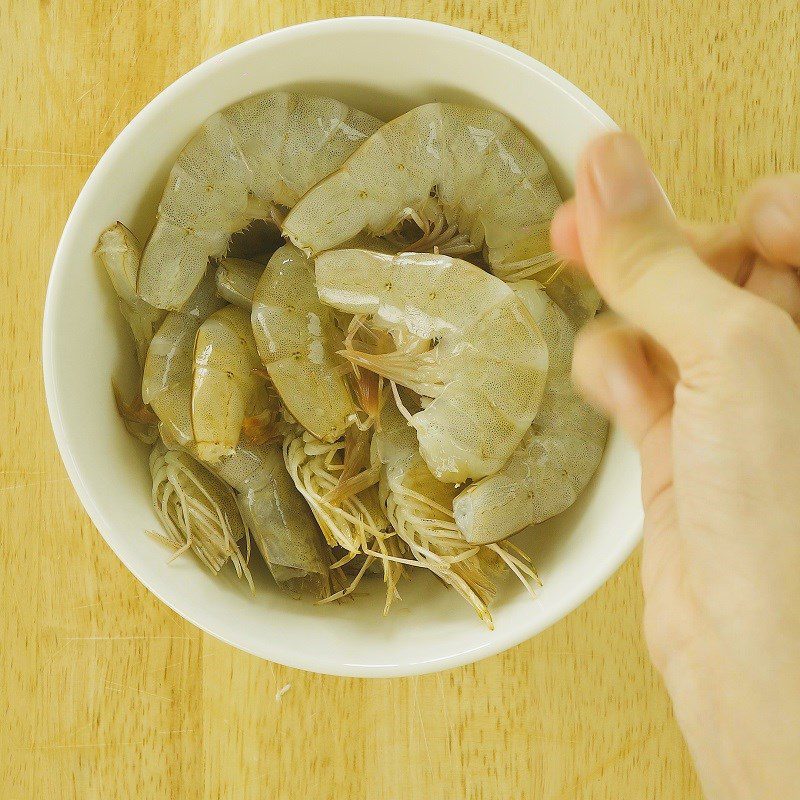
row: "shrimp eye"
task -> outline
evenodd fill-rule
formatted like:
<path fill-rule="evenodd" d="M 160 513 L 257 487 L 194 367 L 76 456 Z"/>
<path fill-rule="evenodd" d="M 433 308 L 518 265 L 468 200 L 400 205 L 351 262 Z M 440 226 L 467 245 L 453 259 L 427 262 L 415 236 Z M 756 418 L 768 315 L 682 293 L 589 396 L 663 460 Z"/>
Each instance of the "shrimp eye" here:
<path fill-rule="evenodd" d="M 359 193 L 359 198 L 361 199 L 365 199 L 368 197 L 368 193 L 364 190 L 361 190 Z"/>

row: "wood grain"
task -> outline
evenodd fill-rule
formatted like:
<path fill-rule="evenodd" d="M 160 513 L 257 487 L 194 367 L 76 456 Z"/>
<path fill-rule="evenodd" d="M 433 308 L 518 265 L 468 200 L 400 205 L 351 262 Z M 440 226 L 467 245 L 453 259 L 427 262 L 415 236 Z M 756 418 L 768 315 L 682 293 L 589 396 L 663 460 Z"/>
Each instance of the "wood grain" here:
<path fill-rule="evenodd" d="M 38 798 L 336 798 L 533 798 L 555 800 L 598 798 L 699 798 L 699 788 L 662 686 L 649 665 L 642 638 L 638 559 L 634 557 L 590 602 L 544 634 L 504 655 L 470 667 L 424 678 L 388 681 L 345 680 L 302 673 L 254 659 L 205 636 L 169 611 L 135 581 L 95 532 L 65 476 L 47 420 L 41 374 L 40 327 L 47 276 L 63 223 L 90 169 L 123 126 L 157 92 L 200 61 L 245 38 L 299 21 L 348 14 L 390 14 L 431 18 L 488 34 L 534 55 L 586 90 L 621 124 L 641 136 L 678 211 L 698 219 L 729 216 L 743 187 L 758 174 L 800 166 L 800 131 L 794 96 L 800 81 L 800 21 L 794 0 L 754 3 L 744 0 L 444 0 L 437 12 L 430 3 L 314 0 L 105 0 L 91 4 L 74 0 L 1 0 L 0 221 L 0 367 L 4 382 L 0 408 L 0 532 L 2 547 L 0 694 L 0 795 L 7 800 Z"/>

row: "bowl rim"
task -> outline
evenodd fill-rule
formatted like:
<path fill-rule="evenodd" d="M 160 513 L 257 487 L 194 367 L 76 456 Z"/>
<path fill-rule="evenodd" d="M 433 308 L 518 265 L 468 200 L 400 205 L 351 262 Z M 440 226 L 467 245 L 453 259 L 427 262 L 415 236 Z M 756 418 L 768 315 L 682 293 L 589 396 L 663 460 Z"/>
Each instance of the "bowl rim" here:
<path fill-rule="evenodd" d="M 523 66 L 533 74 L 559 88 L 607 130 L 617 130 L 618 126 L 605 111 L 567 79 L 527 54 L 481 34 L 446 24 L 406 17 L 352 16 L 306 22 L 264 33 L 211 56 L 171 83 L 146 104 L 120 132 L 96 164 L 78 196 L 65 224 L 53 261 L 46 292 L 42 332 L 42 363 L 47 406 L 59 452 L 71 482 L 92 522 L 111 549 L 140 583 L 182 618 L 211 636 L 249 654 L 286 666 L 326 674 L 351 677 L 398 677 L 424 674 L 465 665 L 505 651 L 531 638 L 560 620 L 588 599 L 614 574 L 635 548 L 642 536 L 641 521 L 624 534 L 601 561 L 596 562 L 589 580 L 562 594 L 548 605 L 548 611 L 507 631 L 495 630 L 490 642 L 433 659 L 410 660 L 402 663 L 347 663 L 322 653 L 311 656 L 284 647 L 280 641 L 269 640 L 261 650 L 250 643 L 241 643 L 219 631 L 210 629 L 196 616 L 190 598 L 182 602 L 165 599 L 160 590 L 123 559 L 111 543 L 108 524 L 84 481 L 80 468 L 69 448 L 65 425 L 61 415 L 59 394 L 54 375 L 54 307 L 63 282 L 68 276 L 66 257 L 77 230 L 75 221 L 93 188 L 99 182 L 115 151 L 147 125 L 151 117 L 177 93 L 200 81 L 215 68 L 221 54 L 243 56 L 264 46 L 342 30 L 388 30 L 399 33 L 423 33 L 437 38 L 458 41 L 496 53 Z"/>

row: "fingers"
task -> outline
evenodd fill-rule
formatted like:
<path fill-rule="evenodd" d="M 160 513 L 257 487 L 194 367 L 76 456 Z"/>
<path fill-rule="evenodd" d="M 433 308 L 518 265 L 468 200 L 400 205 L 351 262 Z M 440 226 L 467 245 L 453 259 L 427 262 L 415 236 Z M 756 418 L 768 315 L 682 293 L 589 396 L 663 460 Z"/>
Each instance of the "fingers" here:
<path fill-rule="evenodd" d="M 673 402 L 673 387 L 661 368 L 650 358 L 647 338 L 613 314 L 603 314 L 585 326 L 577 337 L 573 361 L 573 380 L 583 393 L 597 406 L 614 419 L 639 446 L 656 423 L 671 409 Z"/>
<path fill-rule="evenodd" d="M 695 254 L 680 232 L 676 221 L 636 141 L 628 135 L 617 133 L 596 139 L 587 149 L 579 167 L 576 190 L 576 216 L 580 246 L 588 271 L 609 305 L 629 321 L 651 335 L 670 352 L 679 365 L 695 363 L 704 350 L 713 347 L 718 334 L 719 321 L 737 298 L 738 291 L 706 266 Z"/>
<path fill-rule="evenodd" d="M 712 269 L 736 285 L 742 286 L 751 272 L 755 255 L 752 249 L 747 243 L 738 224 L 731 223 L 709 224 L 684 221 L 678 221 L 679 229 L 697 256 Z M 584 259 L 578 235 L 577 208 L 574 199 L 565 202 L 557 211 L 551 225 L 551 240 L 555 251 L 568 261 L 583 265 Z"/>
<path fill-rule="evenodd" d="M 755 183 L 741 201 L 738 213 L 738 222 L 748 242 L 758 254 L 773 264 L 784 264 L 800 268 L 800 175 L 787 175 L 761 179 Z"/>
<path fill-rule="evenodd" d="M 726 279 L 738 286 L 744 286 L 752 272 L 755 256 L 753 250 L 747 243 L 738 224 L 732 223 L 709 224 L 681 222 L 680 228 L 692 248 L 701 260 Z"/>
<path fill-rule="evenodd" d="M 785 310 L 796 322 L 800 322 L 800 275 L 795 268 L 770 262 L 763 255 L 756 252 L 757 243 L 746 236 L 738 224 L 702 225 L 683 223 L 681 227 L 695 251 L 710 267 L 735 284 Z"/>
<path fill-rule="evenodd" d="M 576 204 L 573 198 L 563 203 L 556 211 L 551 224 L 551 241 L 553 248 L 560 256 L 568 261 L 578 264 L 584 264 L 584 258 L 581 250 L 576 217 Z"/>

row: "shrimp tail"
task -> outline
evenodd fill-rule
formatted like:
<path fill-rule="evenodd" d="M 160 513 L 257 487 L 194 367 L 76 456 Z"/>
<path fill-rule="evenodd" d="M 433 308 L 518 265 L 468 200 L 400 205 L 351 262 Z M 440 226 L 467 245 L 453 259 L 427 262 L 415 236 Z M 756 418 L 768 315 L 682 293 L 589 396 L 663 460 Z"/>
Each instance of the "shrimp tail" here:
<path fill-rule="evenodd" d="M 276 429 L 275 422 L 275 416 L 270 412 L 266 412 L 261 414 L 244 418 L 242 424 L 241 435 L 246 442 L 253 445 L 261 445 L 273 440 L 281 439 L 281 433 Z"/>
<path fill-rule="evenodd" d="M 119 387 L 112 380 L 112 390 L 117 410 L 126 428 L 130 434 L 147 444 L 153 444 L 158 436 L 157 427 L 159 422 L 158 418 L 149 406 L 143 402 L 140 391 L 133 396 L 129 402 L 125 400 Z"/>

